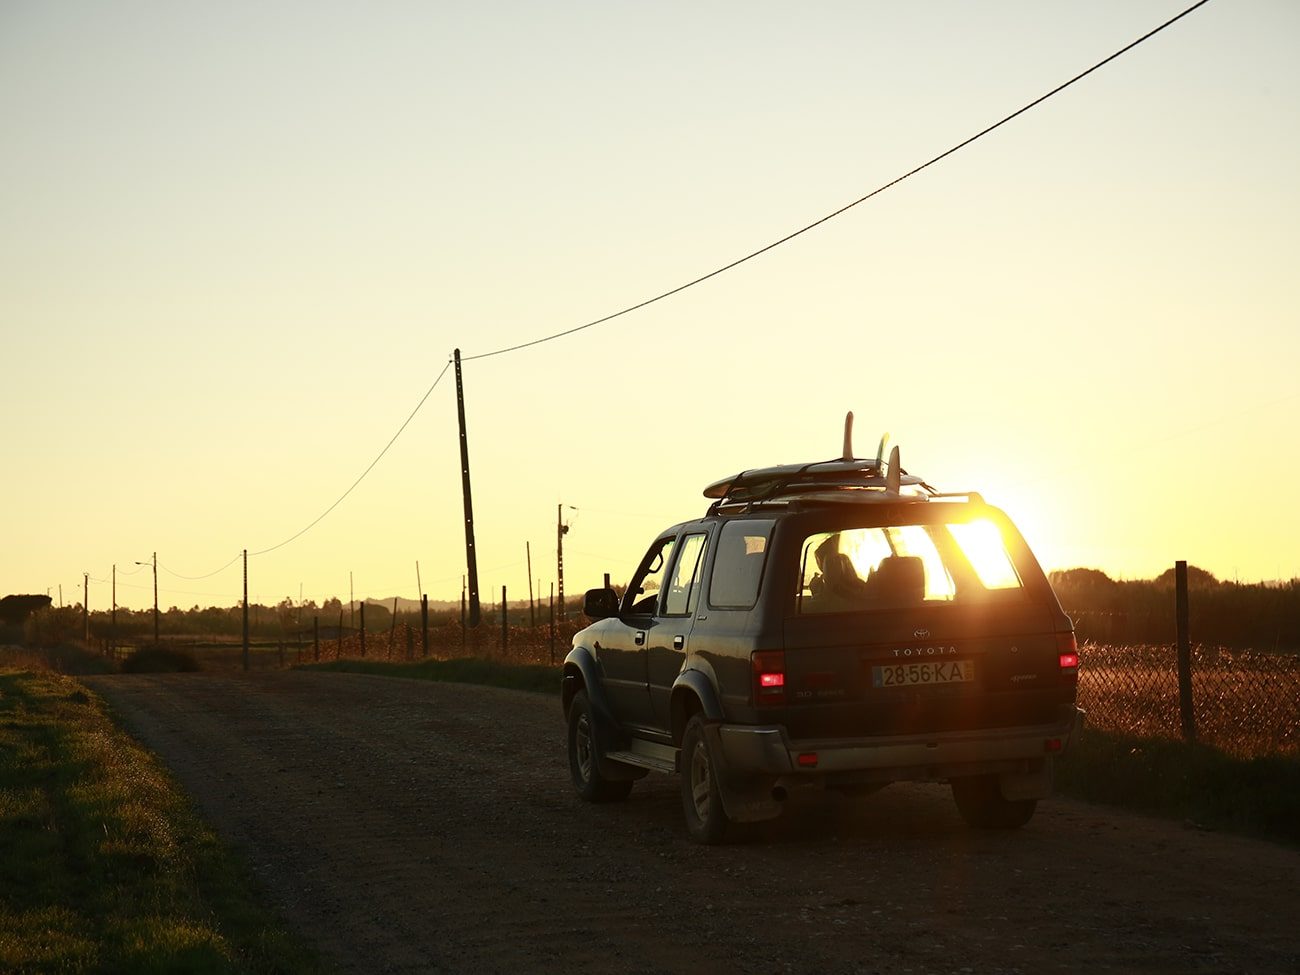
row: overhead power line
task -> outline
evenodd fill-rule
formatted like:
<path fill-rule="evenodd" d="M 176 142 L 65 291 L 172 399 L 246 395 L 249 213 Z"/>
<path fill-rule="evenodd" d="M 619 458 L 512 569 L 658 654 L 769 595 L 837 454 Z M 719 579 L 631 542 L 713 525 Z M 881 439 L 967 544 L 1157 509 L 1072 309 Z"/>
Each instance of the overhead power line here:
<path fill-rule="evenodd" d="M 241 558 L 241 553 L 236 553 L 235 556 L 219 568 L 203 575 L 191 576 L 180 574 L 166 567 L 160 562 L 158 567 L 162 569 L 175 577 L 189 581 L 197 581 L 209 578 L 216 575 L 230 567 Z"/>
<path fill-rule="evenodd" d="M 1072 78 L 941 153 L 855 200 L 793 232 L 731 262 L 669 290 L 592 321 L 549 335 L 492 351 L 462 357 L 462 361 L 471 361 L 510 353 L 558 339 L 608 322 L 675 295 L 735 268 L 780 246 L 806 233 L 880 194 L 975 142 L 1081 80 L 1159 33 L 1205 4 L 1210 0 L 1199 0 L 1193 5 Z"/>
<path fill-rule="evenodd" d="M 331 513 L 364 479 L 385 455 L 422 407 L 452 365 L 449 360 L 422 398 L 397 431 L 375 458 L 352 484 L 340 497 L 316 518 L 295 534 L 276 544 L 264 549 L 247 553 L 250 557 L 264 555 L 286 545 L 300 537 Z"/>

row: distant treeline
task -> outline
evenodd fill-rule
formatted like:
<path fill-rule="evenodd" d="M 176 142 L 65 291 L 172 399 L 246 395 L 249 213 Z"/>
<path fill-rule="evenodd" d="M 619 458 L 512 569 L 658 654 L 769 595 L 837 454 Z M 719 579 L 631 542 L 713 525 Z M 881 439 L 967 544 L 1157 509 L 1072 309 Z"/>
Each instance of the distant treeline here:
<path fill-rule="evenodd" d="M 277 605 L 249 604 L 250 639 L 258 641 L 310 640 L 317 620 L 322 636 L 336 637 L 341 622 L 345 633 L 361 627 L 361 600 L 354 607 L 334 597 L 319 605 L 311 600 L 299 605 L 286 598 Z M 175 607 L 159 612 L 158 631 L 161 640 L 206 638 L 241 639 L 244 609 L 237 606 L 182 609 Z M 0 628 L 2 642 L 22 642 L 38 646 L 53 646 L 82 637 L 85 621 L 79 605 L 41 608 L 29 614 L 23 623 Z M 152 641 L 154 632 L 153 609 L 134 610 L 118 607 L 115 617 L 108 609 L 89 613 L 89 632 L 92 640 L 137 643 Z M 395 622 L 419 628 L 421 621 L 419 604 L 411 600 L 399 600 L 395 621 L 391 602 L 365 600 L 365 626 L 371 632 L 387 631 Z M 430 601 L 429 616 L 431 628 L 461 619 L 459 604 Z M 528 604 L 510 603 L 508 620 L 516 626 L 531 623 Z M 482 625 L 500 627 L 499 607 L 485 602 L 482 607 Z M 549 606 L 539 605 L 535 614 L 539 625 L 549 620 Z M 581 615 L 581 604 L 570 600 L 570 615 Z"/>
<path fill-rule="evenodd" d="M 1300 651 L 1300 579 L 1268 584 L 1244 584 L 1220 581 L 1204 570 L 1189 565 L 1189 627 L 1193 644 L 1262 650 Z M 1172 644 L 1176 639 L 1174 572 L 1172 568 L 1153 580 L 1116 581 L 1097 569 L 1075 569 L 1052 572 L 1049 577 L 1064 610 L 1073 618 L 1079 640 L 1108 644 Z"/>
<path fill-rule="evenodd" d="M 1154 580 L 1115 580 L 1098 570 L 1082 568 L 1051 572 L 1051 581 L 1063 608 L 1072 617 L 1080 640 L 1108 644 L 1172 644 L 1176 638 L 1174 575 L 1172 568 Z M 1201 645 L 1300 652 L 1300 579 L 1264 585 L 1223 582 L 1195 566 L 1189 567 L 1189 616 L 1192 642 Z M 250 604 L 250 638 L 262 641 L 310 638 L 316 618 L 322 635 L 337 635 L 341 615 L 344 632 L 360 626 L 360 610 L 333 598 L 320 605 L 310 601 L 300 605 L 286 599 L 275 605 Z M 160 638 L 241 638 L 243 610 L 241 606 L 183 609 L 173 607 L 159 614 Z M 22 624 L 0 622 L 0 641 L 47 645 L 81 637 L 84 623 L 80 606 L 38 609 Z M 89 614 L 91 639 L 143 642 L 153 639 L 153 610 L 117 610 L 115 626 L 107 610 Z M 366 628 L 374 633 L 393 626 L 392 602 L 366 601 Z M 461 619 L 458 603 L 430 603 L 431 628 Z M 410 600 L 399 600 L 396 623 L 420 626 L 419 606 Z M 527 603 L 510 603 L 510 623 L 526 627 L 531 621 Z M 499 606 L 483 603 L 483 626 L 500 627 Z M 581 596 L 568 599 L 568 617 L 581 619 Z M 535 618 L 540 626 L 549 620 L 549 606 L 539 602 Z"/>

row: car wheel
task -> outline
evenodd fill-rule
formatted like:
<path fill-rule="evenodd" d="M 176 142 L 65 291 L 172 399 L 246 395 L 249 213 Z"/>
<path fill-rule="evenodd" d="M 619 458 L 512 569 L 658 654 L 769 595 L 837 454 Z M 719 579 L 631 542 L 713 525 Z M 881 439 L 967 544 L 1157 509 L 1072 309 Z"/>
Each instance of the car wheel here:
<path fill-rule="evenodd" d="M 569 763 L 573 784 L 580 797 L 589 802 L 606 802 L 626 799 L 630 793 L 633 785 L 632 780 L 620 781 L 607 779 L 601 775 L 598 760 L 598 748 L 595 736 L 595 724 L 589 699 L 585 690 L 578 690 L 570 704 L 567 739 Z"/>
<path fill-rule="evenodd" d="M 953 779 L 951 784 L 954 798 L 959 811 L 966 823 L 973 827 L 987 829 L 1014 829 L 1025 825 L 1033 815 L 1037 804 L 1037 799 L 1009 800 L 1003 797 L 997 775 L 978 776 Z"/>
<path fill-rule="evenodd" d="M 730 821 L 723 807 L 718 787 L 718 766 L 715 758 L 710 752 L 704 732 L 705 726 L 703 717 L 697 714 L 690 719 L 684 732 L 681 750 L 681 795 L 685 820 L 690 837 L 697 842 L 708 844 L 722 843 L 727 833 Z"/>

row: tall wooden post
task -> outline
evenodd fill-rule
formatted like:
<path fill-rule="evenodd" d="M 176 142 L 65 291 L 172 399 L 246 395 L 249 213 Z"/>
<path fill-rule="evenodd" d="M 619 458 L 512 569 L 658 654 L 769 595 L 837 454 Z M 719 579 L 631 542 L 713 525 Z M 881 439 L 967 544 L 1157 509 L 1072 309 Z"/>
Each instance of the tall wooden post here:
<path fill-rule="evenodd" d="M 1190 743 L 1196 740 L 1195 716 L 1193 704 L 1192 671 L 1190 649 L 1188 581 L 1187 561 L 1179 560 L 1175 565 L 1176 601 L 1177 655 L 1180 713 L 1182 732 L 1185 741 Z"/>
<path fill-rule="evenodd" d="M 154 600 L 153 616 L 154 620 L 154 643 L 156 647 L 159 642 L 159 618 L 156 551 L 152 555 L 153 578 Z"/>
<path fill-rule="evenodd" d="M 531 553 L 530 542 L 526 542 L 526 554 L 529 585 L 530 626 L 533 629 L 537 628 L 534 595 L 533 579 L 531 567 Z"/>
<path fill-rule="evenodd" d="M 508 653 L 508 621 L 507 598 L 507 587 L 503 584 L 502 589 L 501 612 L 502 638 L 502 656 L 505 657 Z"/>
<path fill-rule="evenodd" d="M 242 664 L 245 671 L 249 670 L 249 615 L 248 592 L 248 574 L 247 551 L 246 548 L 243 552 L 243 601 L 242 624 Z"/>
<path fill-rule="evenodd" d="M 422 643 L 422 656 L 427 658 L 429 654 L 429 635 L 428 598 L 427 594 L 421 594 L 421 601 Z"/>
<path fill-rule="evenodd" d="M 565 617 L 564 580 L 563 538 L 570 528 L 563 523 L 562 512 L 563 504 L 557 504 L 557 583 L 559 602 L 559 616 L 562 621 Z"/>
<path fill-rule="evenodd" d="M 466 556 L 469 585 L 469 628 L 475 628 L 480 624 L 481 616 L 478 587 L 478 574 L 474 532 L 471 488 L 460 351 L 456 349 L 454 353 L 461 462 L 466 541 Z"/>
<path fill-rule="evenodd" d="M 113 659 L 116 659 L 116 564 L 114 563 L 112 567 L 112 604 L 110 624 L 110 652 Z"/>

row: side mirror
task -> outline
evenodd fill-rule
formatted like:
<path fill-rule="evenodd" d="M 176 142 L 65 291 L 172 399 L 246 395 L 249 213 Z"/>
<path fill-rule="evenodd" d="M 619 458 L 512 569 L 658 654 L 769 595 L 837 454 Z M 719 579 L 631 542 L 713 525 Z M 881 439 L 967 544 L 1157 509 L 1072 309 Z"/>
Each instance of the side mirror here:
<path fill-rule="evenodd" d="M 615 591 L 610 588 L 598 588 L 589 590 L 585 593 L 583 609 L 584 615 L 592 619 L 602 619 L 617 616 L 619 612 L 619 600 Z"/>

